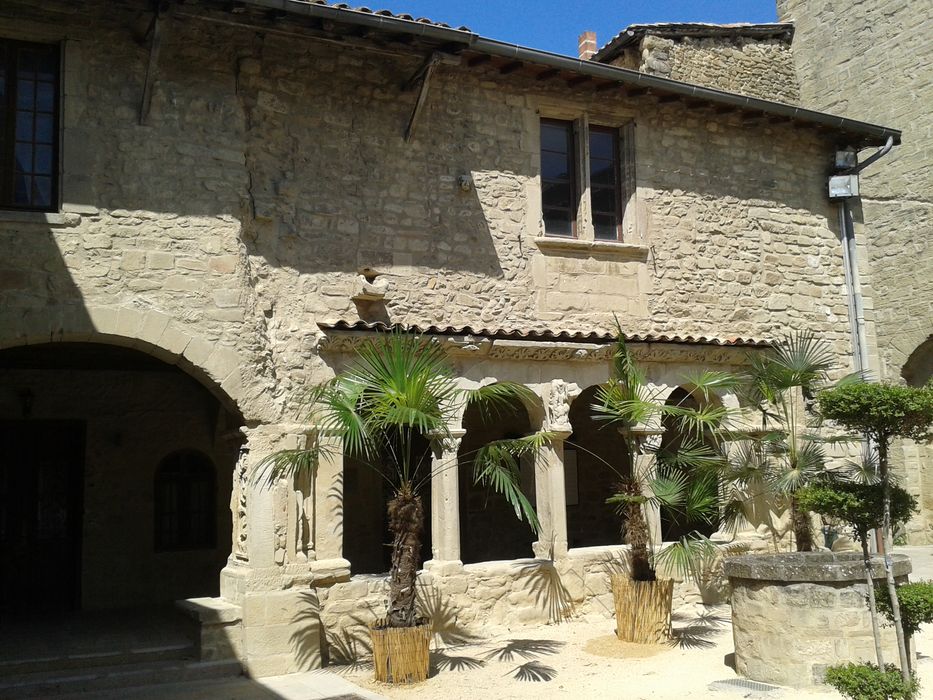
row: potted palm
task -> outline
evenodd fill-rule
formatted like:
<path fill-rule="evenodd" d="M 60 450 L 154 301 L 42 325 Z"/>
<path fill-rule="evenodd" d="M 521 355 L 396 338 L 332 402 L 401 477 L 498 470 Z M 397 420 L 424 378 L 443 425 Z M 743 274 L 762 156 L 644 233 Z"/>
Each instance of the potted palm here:
<path fill-rule="evenodd" d="M 602 418 L 618 425 L 633 463 L 631 471 L 621 476 L 617 490 L 606 502 L 616 506 L 623 522 L 623 540 L 630 548 L 627 569 L 611 576 L 618 637 L 624 641 L 639 643 L 659 643 L 670 638 L 673 579 L 660 577 L 658 572 L 697 578 L 715 559 L 718 549 L 707 537 L 694 530 L 663 548 L 652 539 L 646 516 L 647 509 L 664 508 L 679 515 L 684 523 L 714 522 L 719 518 L 720 504 L 716 475 L 721 458 L 715 446 L 715 436 L 729 411 L 708 401 L 713 390 L 734 387 L 736 379 L 727 373 L 705 372 L 686 381 L 703 400 L 699 405 L 669 404 L 661 401 L 658 393 L 650 388 L 644 373 L 634 359 L 621 334 L 613 358 L 612 378 L 599 391 L 592 409 Z M 682 432 L 683 437 L 673 450 L 662 450 L 658 441 L 650 438 L 659 435 L 661 422 Z"/>
<path fill-rule="evenodd" d="M 533 396 L 525 386 L 504 382 L 467 390 L 459 386 L 442 346 L 417 336 L 394 331 L 360 347 L 352 366 L 309 392 L 304 402 L 309 423 L 317 434 L 341 438 L 343 452 L 352 453 L 361 463 L 379 473 L 392 487 L 392 497 L 386 504 L 391 547 L 387 616 L 371 626 L 376 681 L 406 683 L 424 681 L 428 673 L 428 645 L 432 631 L 429 621 L 419 617 L 416 602 L 416 576 L 419 568 L 425 520 L 421 494 L 436 474 L 457 464 L 437 464 L 415 447 L 426 438 L 438 448 L 451 439 L 450 430 L 466 406 L 474 405 L 490 414 Z M 475 481 L 504 497 L 514 507 L 516 516 L 538 530 L 536 511 L 521 490 L 520 463 L 522 456 L 537 453 L 547 442 L 547 433 L 490 442 L 472 456 Z M 266 479 L 273 482 L 314 469 L 332 441 L 313 440 L 306 448 L 277 452 L 259 465 Z"/>

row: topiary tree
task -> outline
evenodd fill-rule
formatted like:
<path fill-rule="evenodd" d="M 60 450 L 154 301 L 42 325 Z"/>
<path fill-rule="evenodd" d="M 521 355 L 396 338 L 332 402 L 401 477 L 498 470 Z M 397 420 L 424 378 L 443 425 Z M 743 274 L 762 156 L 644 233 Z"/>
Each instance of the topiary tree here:
<path fill-rule="evenodd" d="M 826 682 L 847 698 L 854 700 L 913 700 L 919 691 L 919 683 L 915 677 L 902 678 L 894 664 L 881 667 L 869 663 L 863 664 L 851 663 L 828 668 L 825 677 Z"/>
<path fill-rule="evenodd" d="M 901 615 L 901 624 L 908 641 L 920 628 L 921 624 L 927 624 L 933 621 L 933 581 L 918 581 L 897 586 L 897 594 Z M 878 610 L 887 618 L 889 622 L 893 622 L 893 611 L 885 598 L 880 595 L 878 603 Z"/>
<path fill-rule="evenodd" d="M 884 667 L 878 621 L 878 611 L 880 606 L 877 602 L 868 543 L 869 530 L 882 526 L 884 510 L 883 491 L 875 484 L 835 481 L 809 486 L 799 492 L 798 497 L 802 507 L 826 517 L 839 519 L 850 525 L 861 545 L 868 589 L 868 599 L 877 659 L 879 667 Z M 891 487 L 891 516 L 896 521 L 904 521 L 917 511 L 917 500 L 897 485 Z"/>
<path fill-rule="evenodd" d="M 930 429 L 933 424 L 933 382 L 921 388 L 857 381 L 850 381 L 818 394 L 818 404 L 822 415 L 866 436 L 877 452 L 879 477 L 883 496 L 883 514 L 882 527 L 886 560 L 893 550 L 891 506 L 892 483 L 889 472 L 889 449 L 894 438 L 906 438 L 919 441 L 931 439 Z M 886 578 L 899 649 L 901 671 L 905 682 L 909 681 L 909 665 L 892 567 L 886 562 Z"/>

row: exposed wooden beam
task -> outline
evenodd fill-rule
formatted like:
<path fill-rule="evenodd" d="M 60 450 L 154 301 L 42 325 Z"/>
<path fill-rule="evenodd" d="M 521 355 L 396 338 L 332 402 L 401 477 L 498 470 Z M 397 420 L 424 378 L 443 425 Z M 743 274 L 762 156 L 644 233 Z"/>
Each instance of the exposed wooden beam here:
<path fill-rule="evenodd" d="M 507 75 L 517 71 L 524 66 L 523 62 L 519 61 L 512 61 L 500 67 L 499 70 L 500 74 Z"/>
<path fill-rule="evenodd" d="M 559 75 L 561 71 L 557 69 L 546 69 L 535 76 L 536 80 L 546 80 L 555 77 Z"/>
<path fill-rule="evenodd" d="M 402 86 L 402 91 L 406 92 L 412 90 L 416 84 L 422 81 L 428 70 L 438 62 L 438 54 L 433 53 L 426 57 L 418 68 L 408 79 Z"/>
<path fill-rule="evenodd" d="M 409 120 L 404 137 L 406 142 L 411 142 L 413 137 L 418 117 L 423 108 L 427 96 L 431 78 L 438 63 L 442 60 L 440 54 L 435 53 L 431 55 L 424 65 L 423 70 L 419 70 L 417 74 L 421 76 L 421 85 L 417 99 Z"/>
<path fill-rule="evenodd" d="M 159 56 L 164 28 L 164 24 L 169 20 L 174 9 L 174 4 L 169 4 L 164 10 L 161 5 L 157 6 L 153 19 L 150 35 L 150 43 L 148 60 L 144 82 L 138 120 L 139 126 L 144 126 L 147 121 L 151 107 L 153 87 L 157 76 Z"/>
<path fill-rule="evenodd" d="M 473 68 L 487 63 L 491 61 L 491 56 L 487 54 L 483 54 L 481 55 L 475 56 L 467 60 L 467 66 Z"/>

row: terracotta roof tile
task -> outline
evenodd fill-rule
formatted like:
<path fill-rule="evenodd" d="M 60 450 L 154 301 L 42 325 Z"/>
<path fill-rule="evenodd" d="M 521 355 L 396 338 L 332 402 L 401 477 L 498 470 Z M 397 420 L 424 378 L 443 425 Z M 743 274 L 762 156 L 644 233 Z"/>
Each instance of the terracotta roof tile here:
<path fill-rule="evenodd" d="M 588 332 L 576 331 L 530 330 L 494 328 L 474 328 L 470 326 L 422 326 L 359 321 L 339 321 L 332 323 L 318 323 L 319 328 L 325 332 L 390 332 L 396 330 L 409 333 L 433 336 L 474 336 L 492 339 L 551 342 L 556 341 L 605 344 L 616 341 L 616 335 L 612 333 Z M 739 337 L 719 338 L 708 336 L 702 336 L 671 334 L 627 334 L 623 336 L 627 342 L 638 343 L 661 343 L 745 347 L 767 347 L 771 344 L 767 340 Z"/>
<path fill-rule="evenodd" d="M 382 16 L 407 21 L 447 28 L 454 28 L 449 25 L 445 23 L 432 20 L 425 17 L 418 17 L 405 13 L 395 13 L 387 9 L 374 9 L 364 6 L 355 7 L 346 3 L 336 3 L 325 0 L 294 0 L 300 2 L 307 2 L 311 4 L 321 5 L 337 9 Z M 462 31 L 470 31 L 469 27 L 459 26 L 454 29 Z"/>

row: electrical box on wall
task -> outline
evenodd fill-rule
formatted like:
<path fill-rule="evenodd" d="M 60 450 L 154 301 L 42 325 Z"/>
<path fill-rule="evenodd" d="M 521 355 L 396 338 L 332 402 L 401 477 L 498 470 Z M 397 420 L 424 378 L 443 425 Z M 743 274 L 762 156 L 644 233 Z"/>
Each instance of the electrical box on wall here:
<path fill-rule="evenodd" d="M 829 195 L 830 199 L 841 199 L 855 197 L 859 197 L 859 180 L 858 175 L 839 175 L 830 177 L 829 182 Z"/>

